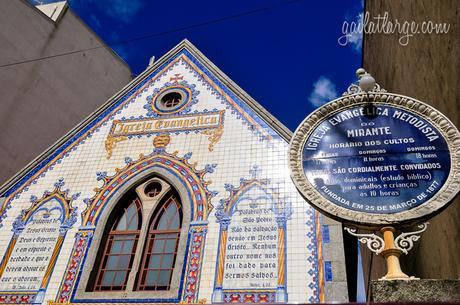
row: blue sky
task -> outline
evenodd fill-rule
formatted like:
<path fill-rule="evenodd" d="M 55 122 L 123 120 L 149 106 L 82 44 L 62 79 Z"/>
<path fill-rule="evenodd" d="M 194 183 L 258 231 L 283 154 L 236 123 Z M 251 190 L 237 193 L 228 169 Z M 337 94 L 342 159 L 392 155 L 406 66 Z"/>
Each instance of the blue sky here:
<path fill-rule="evenodd" d="M 128 63 L 135 76 L 145 69 L 151 56 L 159 58 L 183 39 L 187 38 L 232 79 L 290 129 L 294 130 L 307 114 L 326 101 L 342 93 L 355 78 L 355 71 L 361 64 L 361 54 L 360 41 L 341 47 L 337 41 L 342 34 L 343 21 L 354 21 L 363 10 L 361 0 L 329 1 L 287 0 L 177 1 L 120 0 L 69 0 L 70 7 L 77 14 L 110 46 Z M 55 2 L 49 0 L 41 2 Z"/>

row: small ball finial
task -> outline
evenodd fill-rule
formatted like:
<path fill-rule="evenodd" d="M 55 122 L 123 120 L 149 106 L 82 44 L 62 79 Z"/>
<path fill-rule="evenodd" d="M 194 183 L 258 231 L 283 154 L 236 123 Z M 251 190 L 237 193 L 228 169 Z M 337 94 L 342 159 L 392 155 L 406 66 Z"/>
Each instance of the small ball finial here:
<path fill-rule="evenodd" d="M 359 80 L 358 82 L 360 89 L 366 92 L 371 91 L 374 87 L 376 83 L 375 79 L 372 76 L 372 75 L 367 72 L 362 68 L 360 68 L 356 71 L 356 75 L 357 75 Z"/>
<path fill-rule="evenodd" d="M 366 69 L 360 68 L 356 70 L 356 74 L 358 78 L 362 78 L 360 77 L 367 73 L 365 70 Z"/>

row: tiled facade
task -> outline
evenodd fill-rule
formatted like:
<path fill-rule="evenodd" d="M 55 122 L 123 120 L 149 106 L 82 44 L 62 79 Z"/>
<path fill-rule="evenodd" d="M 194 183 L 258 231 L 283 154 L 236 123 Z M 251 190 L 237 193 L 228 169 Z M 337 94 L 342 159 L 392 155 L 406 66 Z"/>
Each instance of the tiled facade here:
<path fill-rule="evenodd" d="M 271 116 L 232 83 L 189 43 L 184 41 L 142 74 L 49 153 L 43 156 L 30 172 L 3 191 L 1 202 L 0 254 L 3 258 L 0 268 L 0 303 L 39 303 L 49 301 L 60 303 L 125 303 L 182 302 L 186 303 L 255 302 L 293 302 L 347 301 L 347 292 L 341 228 L 339 224 L 319 215 L 299 195 L 290 179 L 287 159 L 288 139 L 285 131 L 269 120 Z M 133 184 L 153 174 L 161 175 L 178 189 L 183 203 L 189 210 L 186 247 L 181 254 L 184 262 L 176 295 L 130 292 L 101 295 L 86 291 L 84 285 L 91 267 L 84 263 L 92 260 L 100 239 L 99 232 L 117 199 Z M 39 243 L 31 241 L 25 246 L 11 245 L 12 240 L 21 238 L 22 231 L 17 229 L 17 220 L 38 205 L 45 205 L 43 199 L 53 192 L 62 192 L 61 205 L 48 208 L 46 218 L 59 208 L 60 215 L 73 210 L 77 216 L 74 223 L 56 214 L 62 228 L 53 253 L 44 251 L 39 255 L 51 261 L 49 265 L 32 272 L 38 285 L 20 286 L 14 291 L 4 278 L 13 271 L 11 257 L 16 261 L 23 259 L 22 251 L 34 256 L 30 249 L 39 248 Z M 173 86 L 180 89 L 186 101 L 167 114 L 155 104 L 159 95 Z M 46 220 L 23 224 L 26 229 L 38 226 L 37 232 L 47 232 Z M 16 276 L 9 276 L 9 280 L 28 282 Z"/>

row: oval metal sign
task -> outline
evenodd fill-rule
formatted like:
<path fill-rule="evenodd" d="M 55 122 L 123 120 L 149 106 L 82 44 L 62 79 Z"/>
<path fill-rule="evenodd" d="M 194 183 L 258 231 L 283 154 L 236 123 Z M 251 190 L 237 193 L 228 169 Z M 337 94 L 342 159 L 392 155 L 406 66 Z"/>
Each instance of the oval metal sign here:
<path fill-rule="evenodd" d="M 362 93 L 344 97 L 329 103 L 314 112 L 304 120 L 295 133 L 291 142 L 290 153 L 291 176 L 301 194 L 312 204 L 330 216 L 346 223 L 370 227 L 401 223 L 406 223 L 428 217 L 444 208 L 460 190 L 459 161 L 460 134 L 453 124 L 442 114 L 428 105 L 410 98 L 389 93 L 374 93 L 369 96 Z"/>

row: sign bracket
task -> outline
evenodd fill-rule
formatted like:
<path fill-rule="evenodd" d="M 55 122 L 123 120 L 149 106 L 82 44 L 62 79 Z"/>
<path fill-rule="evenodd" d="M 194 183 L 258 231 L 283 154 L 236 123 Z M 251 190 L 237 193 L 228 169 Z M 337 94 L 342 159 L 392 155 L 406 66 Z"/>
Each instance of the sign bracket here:
<path fill-rule="evenodd" d="M 394 234 L 396 230 L 393 226 L 387 226 L 383 227 L 379 230 L 383 237 L 383 238 L 374 233 L 358 233 L 357 227 L 346 227 L 343 229 L 350 234 L 358 238 L 358 241 L 366 245 L 371 251 L 377 255 L 382 254 L 386 261 L 387 270 L 387 274 L 378 280 L 418 280 L 419 278 L 407 275 L 401 270 L 399 258 L 402 253 L 407 254 L 414 247 L 414 242 L 420 239 L 420 234 L 424 232 L 427 228 L 429 223 L 427 222 L 418 225 L 418 230 L 410 232 L 404 232 L 395 238 Z"/>

